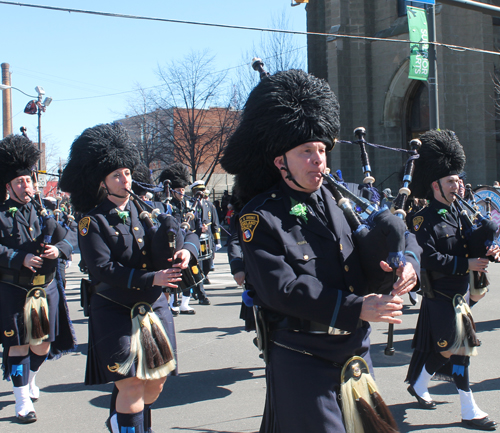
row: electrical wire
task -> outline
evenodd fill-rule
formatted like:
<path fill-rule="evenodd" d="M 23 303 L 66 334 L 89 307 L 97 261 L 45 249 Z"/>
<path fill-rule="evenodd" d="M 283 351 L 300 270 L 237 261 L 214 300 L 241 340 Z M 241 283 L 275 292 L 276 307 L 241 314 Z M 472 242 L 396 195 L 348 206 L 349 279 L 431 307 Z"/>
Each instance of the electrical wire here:
<path fill-rule="evenodd" d="M 0 4 L 19 6 L 58 11 L 103 16 L 109 17 L 142 20 L 195 25 L 242 30 L 279 33 L 309 36 L 321 36 L 372 41 L 378 41 L 409 44 L 414 43 L 407 39 L 393 39 L 354 35 L 338 34 L 315 32 L 300 31 L 277 29 L 221 24 L 163 18 L 105 12 L 68 8 L 7 1 L 0 0 Z M 460 51 L 469 51 L 500 56 L 500 52 L 462 46 L 448 44 L 437 42 L 425 42 L 425 44 L 439 46 Z"/>

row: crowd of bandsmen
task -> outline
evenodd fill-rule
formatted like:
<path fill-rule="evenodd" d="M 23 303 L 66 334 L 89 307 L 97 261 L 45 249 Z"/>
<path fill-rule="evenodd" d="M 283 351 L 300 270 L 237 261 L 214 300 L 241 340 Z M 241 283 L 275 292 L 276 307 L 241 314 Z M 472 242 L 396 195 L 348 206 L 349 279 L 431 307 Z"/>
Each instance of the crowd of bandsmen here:
<path fill-rule="evenodd" d="M 87 128 L 74 142 L 60 180 L 61 190 L 71 194 L 71 203 L 37 196 L 34 171 L 40 152 L 26 136 L 8 136 L 0 142 L 0 320 L 4 378 L 12 380 L 17 421 L 30 424 L 38 419 L 33 403 L 40 397 L 35 377 L 44 361 L 75 349 L 76 341 L 65 298 L 65 271 L 77 246 L 81 253 L 80 267 L 89 277 L 82 280 L 82 305 L 89 318 L 89 337 L 85 385 L 114 383 L 106 425 L 110 432 L 152 433 L 151 408 L 162 390 L 167 376 L 177 374 L 176 342 L 173 316 L 196 314 L 189 303 L 192 298 L 200 305 L 211 305 L 205 289 L 221 242 L 221 218 L 231 225 L 227 251 L 235 283 L 245 287 L 241 316 L 248 330 L 258 330 L 256 342 L 266 363 L 267 394 L 261 433 L 398 431 L 397 425 L 376 389 L 370 353 L 370 322 L 401 323 L 402 295 L 420 290 L 423 297 L 412 347 L 414 351 L 407 375 L 408 390 L 422 409 L 436 409 L 427 387 L 432 376 L 453 380 L 460 396 L 462 422 L 471 429 L 494 430 L 497 426 L 475 403 L 469 384 L 469 363 L 479 345 L 470 308 L 486 295 L 488 282 L 484 277 L 490 261 L 499 261 L 500 249 L 493 238 L 498 228 L 493 222 L 467 220 L 458 207 L 465 161 L 464 150 L 452 130 L 432 130 L 422 135 L 412 188 L 414 195 L 429 201 L 416 201 L 405 223 L 387 210 L 393 197 L 388 190 L 368 223 L 402 225 L 402 244 L 396 260 L 382 259 L 375 262 L 388 291 L 372 290 L 373 275 L 367 275 L 363 241 L 330 182 L 325 182 L 327 152 L 333 148 L 340 127 L 338 101 L 325 81 L 295 69 L 264 78 L 250 94 L 239 126 L 231 138 L 222 159 L 223 169 L 236 176 L 232 199 L 225 191 L 220 208 L 209 200 L 209 192 L 203 180 L 193 182 L 186 166 L 174 162 L 161 172 L 157 188 L 126 131 L 116 123 Z"/>

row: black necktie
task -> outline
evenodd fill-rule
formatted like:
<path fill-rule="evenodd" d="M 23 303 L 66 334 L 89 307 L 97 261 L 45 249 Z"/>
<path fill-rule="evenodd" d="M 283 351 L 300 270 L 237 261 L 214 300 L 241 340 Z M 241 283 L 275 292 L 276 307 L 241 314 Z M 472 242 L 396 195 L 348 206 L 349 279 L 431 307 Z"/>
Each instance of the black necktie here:
<path fill-rule="evenodd" d="M 319 219 L 320 219 L 325 226 L 328 226 L 328 221 L 326 217 L 326 215 L 324 203 L 322 198 L 320 197 L 315 193 L 314 193 L 309 196 L 308 202 L 312 210 L 314 215 Z"/>

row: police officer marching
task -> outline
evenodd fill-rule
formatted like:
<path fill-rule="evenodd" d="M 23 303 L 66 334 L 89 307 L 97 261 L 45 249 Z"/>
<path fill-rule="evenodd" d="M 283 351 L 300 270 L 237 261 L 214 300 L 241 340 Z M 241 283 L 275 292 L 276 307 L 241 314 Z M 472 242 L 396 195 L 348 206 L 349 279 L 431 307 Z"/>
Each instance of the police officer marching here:
<path fill-rule="evenodd" d="M 86 263 L 92 283 L 89 312 L 89 341 L 85 385 L 115 383 L 110 402 L 110 412 L 106 424 L 110 432 L 152 433 L 151 407 L 158 397 L 168 375 L 176 373 L 176 345 L 173 318 L 164 291 L 167 287 L 176 288 L 181 278 L 181 269 L 187 268 L 189 261 L 198 251 L 194 243 L 184 242 L 184 235 L 172 216 L 166 216 L 176 231 L 175 235 L 179 244 L 168 268 L 157 270 L 152 249 L 152 240 L 139 218 L 139 203 L 130 199 L 133 171 L 139 163 L 139 154 L 125 130 L 118 124 L 105 124 L 86 129 L 72 144 L 69 159 L 61 179 L 61 190 L 71 193 L 71 201 L 76 210 L 86 213 L 79 223 L 79 240 L 81 253 Z"/>
<path fill-rule="evenodd" d="M 73 349 L 76 343 L 69 318 L 62 319 L 61 311 L 67 311 L 65 307 L 59 308 L 59 304 L 65 302 L 64 293 L 60 293 L 55 277 L 59 257 L 68 261 L 72 252 L 72 244 L 66 240 L 67 230 L 44 212 L 40 204 L 34 205 L 33 169 L 41 153 L 27 137 L 11 135 L 0 141 L 0 223 L 0 328 L 3 353 L 4 379 L 12 379 L 15 401 L 15 413 L 19 423 L 31 423 L 38 420 L 33 403 L 39 398 L 39 390 L 35 382 L 35 377 L 46 358 Z"/>
<path fill-rule="evenodd" d="M 469 385 L 469 369 L 470 357 L 476 355 L 479 342 L 474 332 L 475 328 L 467 299 L 475 302 L 483 296 L 470 297 L 470 285 L 472 272 L 486 272 L 489 262 L 488 257 L 498 259 L 500 248 L 495 245 L 487 247 L 483 241 L 481 258 L 471 254 L 474 232 L 468 230 L 466 217 L 457 208 L 456 195 L 459 191 L 460 176 L 464 169 L 466 158 L 461 144 L 453 131 L 445 130 L 430 130 L 420 137 L 422 145 L 419 151 L 420 157 L 416 160 L 413 187 L 414 196 L 431 198 L 429 205 L 415 214 L 412 219 L 412 228 L 423 251 L 422 260 L 423 299 L 412 345 L 414 349 L 406 380 L 410 383 L 408 390 L 422 409 L 435 409 L 436 405 L 428 392 L 428 383 L 433 376 L 451 379 L 455 384 L 460 396 L 462 423 L 468 427 L 483 430 L 495 430 L 497 426 L 476 404 Z"/>
<path fill-rule="evenodd" d="M 372 370 L 369 345 L 370 321 L 399 324 L 403 300 L 400 296 L 409 292 L 417 282 L 419 248 L 413 236 L 409 233 L 405 250 L 406 264 L 398 269 L 399 280 L 394 284 L 390 295 L 365 294 L 367 284 L 363 276 L 358 248 L 353 242 L 353 233 L 330 191 L 323 183 L 327 152 L 332 149 L 340 128 L 338 103 L 335 95 L 325 81 L 299 70 L 289 70 L 266 77 L 253 89 L 245 105 L 240 124 L 228 143 L 221 164 L 228 173 L 236 175 L 233 194 L 244 206 L 240 213 L 240 244 L 243 252 L 246 288 L 254 292 L 253 301 L 262 313 L 259 327 L 266 364 L 267 395 L 260 433 L 304 433 L 363 432 L 353 400 L 367 402 L 357 392 L 347 390 L 359 378 L 368 381 Z M 391 272 L 391 267 L 384 261 L 380 265 L 384 271 Z M 373 412 L 372 420 L 380 418 Z"/>
<path fill-rule="evenodd" d="M 159 176 L 159 182 L 163 184 L 166 181 L 170 181 L 170 189 L 171 195 L 170 204 L 172 208 L 172 213 L 185 230 L 197 234 L 201 232 L 201 219 L 193 213 L 187 202 L 186 193 L 186 188 L 190 182 L 190 175 L 186 166 L 181 163 L 173 163 L 164 169 Z M 174 295 L 170 297 L 170 306 L 173 314 L 194 315 L 196 312 L 189 304 L 191 297 L 191 288 L 186 288 L 182 293 L 180 306 L 174 305 L 175 299 Z"/>

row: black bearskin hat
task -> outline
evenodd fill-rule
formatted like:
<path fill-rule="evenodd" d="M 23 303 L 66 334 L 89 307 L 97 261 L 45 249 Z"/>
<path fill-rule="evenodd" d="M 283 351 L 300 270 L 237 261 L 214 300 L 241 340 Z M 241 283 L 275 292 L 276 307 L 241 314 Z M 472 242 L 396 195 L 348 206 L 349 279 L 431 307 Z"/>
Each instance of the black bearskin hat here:
<path fill-rule="evenodd" d="M 60 181 L 60 189 L 71 194 L 71 201 L 76 212 L 88 212 L 99 203 L 99 196 L 100 184 L 108 174 L 119 168 L 128 168 L 133 172 L 140 161 L 138 149 L 132 143 L 126 130 L 118 124 L 101 124 L 85 130 L 72 144 L 68 161 L 63 171 Z"/>
<path fill-rule="evenodd" d="M 184 164 L 180 163 L 174 163 L 169 166 L 162 171 L 159 178 L 159 182 L 162 183 L 166 180 L 171 180 L 171 189 L 180 188 L 184 188 L 190 184 L 190 174 L 188 168 Z"/>
<path fill-rule="evenodd" d="M 141 163 L 136 167 L 132 177 L 133 181 L 132 188 L 133 192 L 138 195 L 141 196 L 146 194 L 147 190 L 140 186 L 137 182 L 144 184 L 151 185 L 152 181 L 151 180 L 151 173 L 149 168 L 145 164 Z"/>
<path fill-rule="evenodd" d="M 22 135 L 9 135 L 0 141 L 0 199 L 3 203 L 7 195 L 6 184 L 20 176 L 31 175 L 33 170 L 36 170 L 36 164 L 40 156 L 40 152 L 34 144 L 26 137 Z"/>
<path fill-rule="evenodd" d="M 415 162 L 415 166 L 413 178 L 410 188 L 414 197 L 425 198 L 431 193 L 431 183 L 446 176 L 455 175 L 460 175 L 464 170 L 466 159 L 463 148 L 454 132 L 450 130 L 430 130 L 421 135 L 419 138 L 422 144 L 418 152 L 420 156 Z"/>
<path fill-rule="evenodd" d="M 265 78 L 252 90 L 245 105 L 240 124 L 229 140 L 220 164 L 228 173 L 236 175 L 233 192 L 241 203 L 245 203 L 258 194 L 271 187 L 281 179 L 281 175 L 274 163 L 275 158 L 304 143 L 312 141 L 322 141 L 326 146 L 328 151 L 332 149 L 340 128 L 339 113 L 339 105 L 336 97 L 326 81 L 299 70 L 288 70 Z"/>

